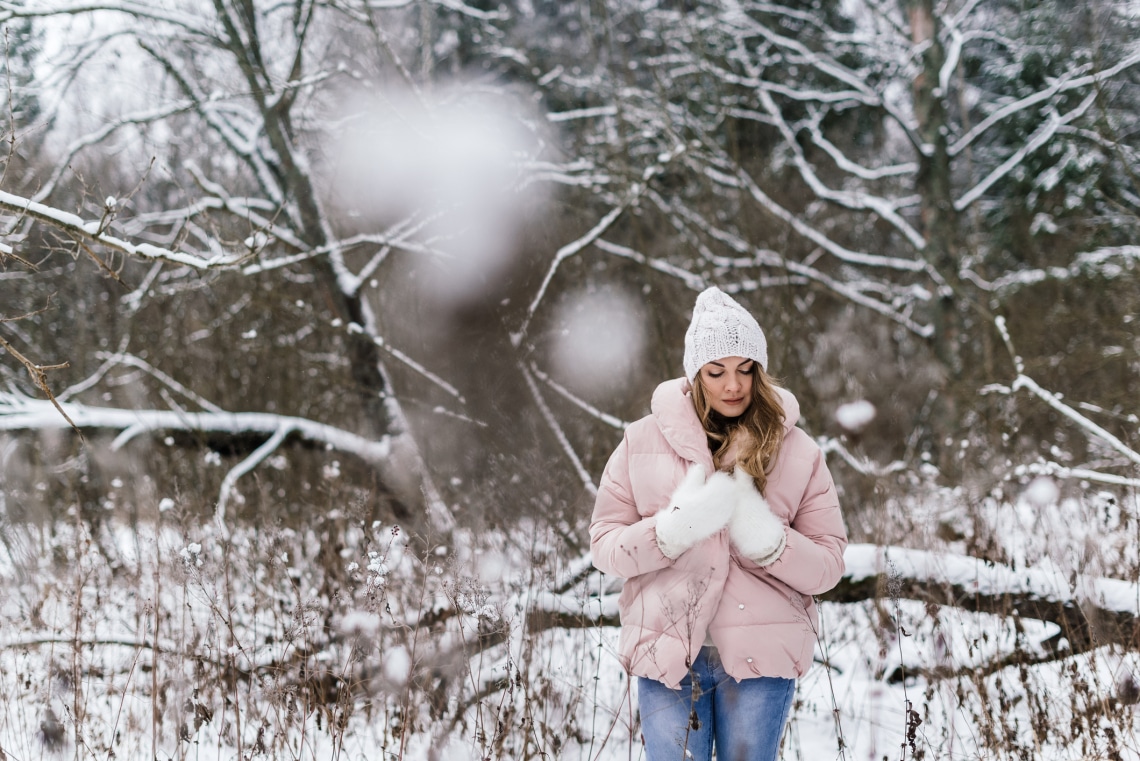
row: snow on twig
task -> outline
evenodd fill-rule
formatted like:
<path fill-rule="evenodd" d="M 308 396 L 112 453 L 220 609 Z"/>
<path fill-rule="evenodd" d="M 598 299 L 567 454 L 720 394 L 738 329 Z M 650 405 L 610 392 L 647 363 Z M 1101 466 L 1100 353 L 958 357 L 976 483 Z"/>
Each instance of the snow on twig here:
<path fill-rule="evenodd" d="M 708 177 L 716 182 L 745 189 L 758 204 L 774 216 L 786 223 L 801 236 L 817 244 L 825 251 L 844 262 L 914 272 L 927 271 L 927 264 L 919 260 L 880 256 L 853 251 L 842 246 L 800 219 L 775 201 L 763 191 L 748 173 L 741 168 L 734 168 L 734 173 L 729 175 L 712 167 L 704 167 L 703 171 Z"/>
<path fill-rule="evenodd" d="M 270 200 L 252 197 L 233 197 L 222 184 L 210 180 L 196 162 L 188 161 L 183 164 L 198 184 L 214 197 L 200 200 L 196 205 L 202 210 L 219 209 L 227 211 L 246 220 L 255 225 L 258 231 L 271 238 L 275 238 L 296 249 L 306 249 L 305 243 L 297 237 L 293 229 L 278 225 L 272 220 L 264 216 L 259 212 L 268 212 L 275 216 L 282 210 L 279 205 Z M 152 218 L 145 216 L 139 216 L 140 222 L 148 222 Z"/>
<path fill-rule="evenodd" d="M 509 15 L 505 10 L 497 11 L 491 11 L 481 10 L 466 4 L 457 0 L 432 0 L 434 4 L 473 18 L 485 21 L 490 21 L 505 20 L 509 19 Z"/>
<path fill-rule="evenodd" d="M 592 496 L 597 496 L 597 486 L 581 461 L 564 431 L 562 429 L 552 411 L 547 404 L 541 393 L 530 370 L 520 363 L 520 369 L 531 393 L 544 419 L 573 466 L 582 484 Z"/>
<path fill-rule="evenodd" d="M 107 234 L 100 220 L 86 221 L 79 216 L 0 190 L 0 209 L 26 216 L 53 227 L 69 235 L 74 239 L 94 242 L 133 257 L 144 259 L 169 261 L 202 270 L 232 268 L 249 258 L 250 254 L 232 255 L 221 255 L 208 258 L 143 243 L 136 244 Z"/>
<path fill-rule="evenodd" d="M 1140 53 L 1134 53 L 1115 65 L 1103 71 L 1084 76 L 1076 77 L 1072 74 L 1060 77 L 1049 87 L 1017 101 L 1010 103 L 996 111 L 970 130 L 966 135 L 948 147 L 948 155 L 952 158 L 963 151 L 989 129 L 1009 116 L 1046 101 L 1061 93 L 1102 82 L 1140 63 Z"/>
<path fill-rule="evenodd" d="M 537 378 L 565 399 L 593 417 L 618 430 L 624 430 L 628 427 L 629 423 L 598 409 L 559 384 L 538 368 L 536 364 L 532 362 L 529 367 Z"/>
<path fill-rule="evenodd" d="M 1140 466 L 1140 454 L 1129 447 L 1114 435 L 1062 401 L 1058 395 L 1042 387 L 1025 373 L 1024 362 L 1015 350 L 1004 317 L 999 316 L 995 318 L 996 326 L 1014 363 L 1017 375 L 1010 388 L 1012 393 L 1023 389 L 1045 402 L 1050 407 L 1076 424 L 1093 437 L 1102 441 L 1134 463 Z"/>
<path fill-rule="evenodd" d="M 287 424 L 283 424 L 277 431 L 247 457 L 228 471 L 221 484 L 214 519 L 216 525 L 224 537 L 228 539 L 230 535 L 225 519 L 226 507 L 238 479 L 250 471 L 262 462 L 271 454 L 277 450 L 291 432 L 291 428 Z"/>
<path fill-rule="evenodd" d="M 1110 485 L 1136 488 L 1140 487 L 1140 479 L 1105 473 L 1084 468 L 1074 468 L 1051 461 L 1025 464 L 1018 467 L 1019 471 L 1029 475 L 1042 475 L 1064 480 L 1079 480 Z"/>
<path fill-rule="evenodd" d="M 971 270 L 963 270 L 961 274 L 983 290 L 993 292 L 1035 284 L 1051 279 L 1060 280 L 1069 280 L 1084 276 L 1102 274 L 1108 277 L 1115 276 L 1120 268 L 1140 264 L 1140 246 L 1129 246 L 1107 247 L 1077 255 L 1069 267 L 1055 267 L 1025 270 L 1009 273 L 992 281 L 986 281 Z M 1124 260 L 1122 265 L 1115 264 L 1110 261 L 1117 258 Z"/>
<path fill-rule="evenodd" d="M 1140 465 L 1140 454 L 1126 445 L 1120 439 L 1061 401 L 1060 397 L 1048 390 L 1043 388 L 1032 379 L 1020 373 L 1011 386 L 1013 391 L 1024 389 L 1043 401 L 1049 406 L 1107 444 L 1133 462 Z"/>
<path fill-rule="evenodd" d="M 518 347 L 553 278 L 562 262 L 587 247 L 603 234 L 639 196 L 644 186 L 640 184 L 635 184 L 627 198 L 608 212 L 594 227 L 581 237 L 561 247 L 557 252 L 538 291 L 528 308 L 525 320 L 519 331 L 511 335 L 512 343 Z"/>
<path fill-rule="evenodd" d="M 620 203 L 616 205 L 592 228 L 579 238 L 563 246 L 557 251 L 544 279 L 529 307 L 523 322 L 518 331 L 511 333 L 511 340 L 514 346 L 519 347 L 532 319 L 542 301 L 549 286 L 562 262 L 589 246 L 605 233 L 626 210 L 637 203 L 640 197 L 648 187 L 649 181 L 686 150 L 686 145 L 678 143 L 670 150 L 659 155 L 656 161 L 644 168 L 640 182 L 634 183 Z"/>
<path fill-rule="evenodd" d="M 138 286 L 132 292 L 121 297 L 120 302 L 125 306 L 127 314 L 133 316 L 139 309 L 145 296 L 150 290 L 162 269 L 163 262 L 156 260 L 152 265 Z"/>
<path fill-rule="evenodd" d="M 973 11 L 980 4 L 981 0 L 968 0 L 955 14 L 953 18 L 949 19 L 945 26 L 949 29 L 957 29 Z"/>
<path fill-rule="evenodd" d="M 102 10 L 119 12 L 135 18 L 147 19 L 172 24 L 200 36 L 225 43 L 225 38 L 221 31 L 210 26 L 202 19 L 186 14 L 181 14 L 153 2 L 131 2 L 131 0 L 106 0 L 98 2 L 31 2 L 27 0 L 17 0 L 13 2 L 0 2 L 0 23 L 5 23 L 15 18 L 34 18 L 54 16 L 75 15 Z"/>
<path fill-rule="evenodd" d="M 136 356 L 122 352 L 113 354 L 102 352 L 97 352 L 95 357 L 113 365 L 125 365 L 135 367 L 142 370 L 156 379 L 172 390 L 197 404 L 205 410 L 216 413 L 224 413 L 224 410 L 185 386 L 164 372 L 156 368 L 144 360 Z M 69 397 L 75 393 L 74 387 L 66 390 L 65 392 Z"/>
<path fill-rule="evenodd" d="M 72 162 L 76 154 L 85 148 L 99 143 L 123 127 L 153 123 L 193 108 L 193 103 L 189 101 L 180 101 L 155 109 L 124 115 L 110 122 L 99 129 L 75 140 L 65 149 L 51 174 L 36 193 L 30 199 L 41 203 L 49 196 L 62 176 L 68 171 L 73 169 Z"/>
<path fill-rule="evenodd" d="M 832 159 L 839 168 L 861 179 L 872 181 L 893 177 L 915 174 L 918 170 L 918 164 L 914 162 L 909 162 L 887 166 L 872 168 L 865 167 L 849 159 L 841 150 L 825 137 L 819 127 L 818 120 L 813 120 L 809 126 L 809 130 L 814 144 L 825 151 Z M 896 207 L 910 206 L 913 202 L 911 198 L 895 200 Z"/>
<path fill-rule="evenodd" d="M 942 96 L 949 92 L 950 80 L 958 66 L 965 38 L 959 29 L 955 28 L 949 30 L 950 44 L 946 48 L 946 59 L 939 72 L 939 92 Z"/>
<path fill-rule="evenodd" d="M 868 84 L 864 75 L 849 68 L 830 56 L 810 49 L 801 41 L 777 33 L 747 14 L 739 11 L 728 15 L 731 21 L 739 23 L 742 31 L 756 32 L 770 43 L 795 54 L 803 65 L 812 67 L 823 75 L 846 85 L 850 90 L 843 92 L 844 100 L 857 100 L 872 108 L 881 108 L 892 118 L 915 146 L 920 144 L 913 122 L 905 116 L 889 98 L 884 97 Z M 799 101 L 835 102 L 834 91 L 816 91 L 791 87 L 777 86 L 765 81 L 759 81 L 755 87 L 766 92 L 774 92 Z"/>
<path fill-rule="evenodd" d="M 335 240 L 322 246 L 314 248 L 303 248 L 300 253 L 265 260 L 247 265 L 241 269 L 243 275 L 256 274 L 282 268 L 318 257 L 341 253 L 361 245 L 371 245 L 386 246 L 411 253 L 442 257 L 443 253 L 428 246 L 419 243 L 409 242 L 405 239 L 413 232 L 417 232 L 419 228 L 415 228 L 410 232 L 371 234 L 362 234 L 339 240 Z M 359 283 L 353 286 L 351 277 L 339 284 L 346 288 L 359 287 Z M 350 294 L 356 291 L 345 291 Z"/>
<path fill-rule="evenodd" d="M 393 347 L 381 336 L 376 335 L 372 337 L 375 344 L 380 348 L 409 368 L 447 393 L 461 403 L 465 403 L 465 399 L 460 391 L 437 374 L 431 371 L 405 353 Z M 354 324 L 350 324 L 350 331 Z"/>
<path fill-rule="evenodd" d="M 1051 113 L 1044 123 L 1031 135 L 1029 140 L 1004 162 L 954 203 L 955 210 L 960 212 L 966 209 L 977 200 L 993 185 L 1007 175 L 1029 155 L 1047 143 L 1057 132 L 1059 128 L 1084 115 L 1097 99 L 1097 92 L 1093 91 L 1081 103 L 1062 117 L 1055 113 Z"/>
<path fill-rule="evenodd" d="M 690 289 L 698 292 L 707 287 L 707 282 L 703 277 L 671 263 L 661 258 L 651 257 L 626 246 L 614 243 L 603 238 L 599 238 L 594 241 L 594 246 L 606 253 L 635 261 L 657 271 L 682 281 Z"/>
<path fill-rule="evenodd" d="M 594 107 L 577 109 L 567 111 L 547 113 L 545 118 L 552 123 L 558 123 L 575 120 L 600 117 L 615 116 L 618 112 L 617 107 L 612 105 Z"/>
<path fill-rule="evenodd" d="M 897 213 L 898 206 L 896 202 L 867 193 L 834 190 L 826 185 L 818 176 L 814 168 L 807 159 L 802 148 L 793 131 L 786 121 L 769 93 L 760 92 L 760 101 L 771 116 L 787 147 L 792 153 L 794 162 L 802 178 L 818 197 L 852 210 L 865 210 L 872 211 L 902 234 L 918 252 L 927 246 L 923 235 Z"/>
<path fill-rule="evenodd" d="M 842 297 L 877 312 L 907 328 L 917 335 L 925 337 L 933 336 L 933 326 L 916 322 L 903 312 L 886 303 L 865 294 L 852 284 L 842 282 L 808 265 L 791 260 L 776 252 L 755 247 L 737 235 L 717 227 L 701 216 L 677 204 L 668 204 L 667 210 L 683 216 L 685 220 L 694 224 L 707 234 L 741 254 L 748 254 L 751 258 L 747 266 L 765 266 L 783 269 L 790 274 L 808 279 L 826 287 Z M 726 265 L 732 267 L 746 266 L 743 262 Z"/>
<path fill-rule="evenodd" d="M 187 76 L 163 50 L 140 38 L 139 46 L 152 56 L 175 80 L 184 93 L 195 102 L 195 109 L 205 122 L 236 156 L 240 157 L 252 170 L 263 192 L 271 198 L 275 205 L 289 213 L 292 209 L 285 202 L 286 195 L 270 165 L 280 162 L 271 149 L 256 138 L 264 131 L 265 120 L 254 114 L 245 113 L 251 134 L 246 134 L 232 122 L 231 117 L 218 109 L 214 99 L 203 94 L 198 88 L 195 78 Z"/>
<path fill-rule="evenodd" d="M 824 437 L 817 440 L 821 449 L 825 454 L 834 453 L 840 456 L 851 468 L 864 475 L 879 477 L 886 476 L 906 470 L 908 466 L 904 461 L 897 460 L 885 465 L 878 464 L 865 457 L 857 457 L 848 450 L 840 440 L 834 438 Z"/>

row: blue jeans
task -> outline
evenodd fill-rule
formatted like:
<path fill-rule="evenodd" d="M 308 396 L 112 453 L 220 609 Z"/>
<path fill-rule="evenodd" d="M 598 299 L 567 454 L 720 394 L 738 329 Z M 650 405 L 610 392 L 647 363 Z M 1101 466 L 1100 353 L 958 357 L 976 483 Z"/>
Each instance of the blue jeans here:
<path fill-rule="evenodd" d="M 719 761 L 776 761 L 781 738 L 794 696 L 795 680 L 775 677 L 748 678 L 738 682 L 725 672 L 716 649 L 707 646 L 702 648 L 678 690 L 673 690 L 656 680 L 640 677 L 638 681 L 638 695 L 642 731 L 647 761 L 711 761 L 714 743 Z"/>

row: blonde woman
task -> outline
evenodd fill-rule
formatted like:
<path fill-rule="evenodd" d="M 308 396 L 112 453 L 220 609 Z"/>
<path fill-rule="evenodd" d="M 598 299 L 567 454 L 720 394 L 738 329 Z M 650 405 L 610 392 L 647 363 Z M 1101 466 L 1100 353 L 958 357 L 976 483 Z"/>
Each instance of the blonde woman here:
<path fill-rule="evenodd" d="M 732 298 L 714 287 L 699 294 L 685 339 L 684 377 L 662 383 L 653 394 L 650 415 L 630 425 L 604 471 L 590 527 L 594 566 L 622 579 L 620 654 L 624 668 L 637 682 L 641 727 L 648 761 L 711 761 L 714 746 L 725 761 L 768 761 L 776 758 L 797 682 L 811 665 L 819 620 L 812 596 L 831 589 L 843 575 L 846 535 L 834 485 L 819 447 L 798 427 L 799 405 L 791 393 L 775 385 L 767 374 L 767 342 L 758 322 Z"/>

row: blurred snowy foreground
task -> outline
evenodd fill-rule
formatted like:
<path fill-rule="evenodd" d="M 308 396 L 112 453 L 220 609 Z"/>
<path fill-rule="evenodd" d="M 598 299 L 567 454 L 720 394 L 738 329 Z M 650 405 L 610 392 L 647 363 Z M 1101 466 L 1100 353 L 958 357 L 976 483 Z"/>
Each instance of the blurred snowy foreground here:
<path fill-rule="evenodd" d="M 584 558 L 558 561 L 559 539 L 531 525 L 510 536 L 467 537 L 453 546 L 416 550 L 399 528 L 323 516 L 304 529 L 236 529 L 226 541 L 209 524 L 188 530 L 172 499 L 159 504 L 157 527 L 106 521 L 93 533 L 80 524 L 0 525 L 0 758 L 18 761 L 43 758 L 182 758 L 415 759 L 553 758 L 611 761 L 642 758 L 634 697 L 616 659 L 616 580 L 600 577 Z M 1086 526 L 1074 541 L 1096 541 L 1125 562 L 1135 561 L 1136 543 L 1118 539 L 1102 508 L 1066 502 L 1043 506 L 1024 499 L 1016 505 L 992 505 L 1010 563 L 996 564 L 948 550 L 935 552 L 852 544 L 847 553 L 849 602 L 824 602 L 816 667 L 802 680 L 781 756 L 786 759 L 1017 758 L 1138 758 L 1135 719 L 1140 693 L 1136 652 L 1114 640 L 1070 642 L 1059 626 L 1017 611 L 970 613 L 971 599 L 1030 601 L 1131 621 L 1140 599 L 1138 584 L 1078 572 L 1051 558 L 1058 525 Z M 851 593 L 873 579 L 876 595 Z M 909 505 L 916 519 L 937 508 Z M 919 600 L 922 589 L 942 591 Z"/>

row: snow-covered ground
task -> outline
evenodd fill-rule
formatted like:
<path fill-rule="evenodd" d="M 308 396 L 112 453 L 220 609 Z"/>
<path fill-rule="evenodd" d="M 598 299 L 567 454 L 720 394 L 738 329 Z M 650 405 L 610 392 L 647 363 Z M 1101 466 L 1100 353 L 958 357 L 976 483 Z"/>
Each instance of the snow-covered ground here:
<path fill-rule="evenodd" d="M 417 553 L 395 527 L 321 523 L 304 530 L 236 530 L 227 545 L 210 526 L 129 526 L 110 518 L 95 535 L 74 525 L 0 525 L 0 757 L 22 761 L 41 758 L 348 759 L 404 758 L 412 761 L 549 758 L 613 761 L 644 758 L 637 733 L 636 695 L 616 661 L 617 629 L 611 626 L 548 626 L 535 610 L 590 615 L 612 611 L 613 582 L 584 571 L 583 560 L 559 561 L 554 542 L 532 527 L 514 537 L 483 537 L 463 548 L 433 548 Z M 1139 660 L 1136 653 L 1110 644 L 1064 658 L 1048 656 L 1060 633 L 1056 625 L 891 597 L 890 582 L 883 597 L 854 603 L 823 603 L 818 664 L 800 683 L 783 750 L 784 759 L 1022 758 L 1045 759 L 1138 758 Z M 996 510 L 1018 562 L 1002 566 L 957 555 L 853 545 L 848 552 L 849 576 L 887 573 L 1019 589 L 1043 596 L 1103 593 L 1100 604 L 1136 606 L 1136 583 L 1101 579 L 1092 586 L 1036 553 L 1062 539 L 1012 528 L 1032 502 Z M 1079 504 L 1038 505 L 1035 527 L 1054 518 L 1071 523 Z"/>

